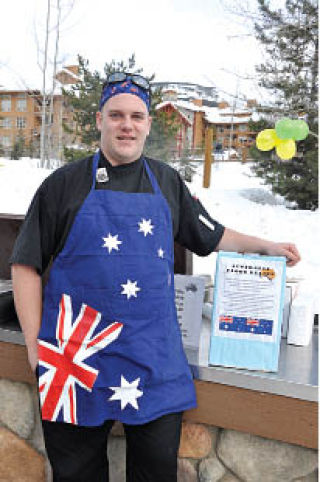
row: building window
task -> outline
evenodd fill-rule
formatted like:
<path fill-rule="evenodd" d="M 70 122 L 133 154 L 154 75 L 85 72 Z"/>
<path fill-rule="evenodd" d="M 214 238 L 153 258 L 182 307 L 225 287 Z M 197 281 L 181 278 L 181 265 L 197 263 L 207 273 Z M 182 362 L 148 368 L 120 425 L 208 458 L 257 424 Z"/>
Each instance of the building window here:
<path fill-rule="evenodd" d="M 246 131 L 247 129 L 247 125 L 245 124 L 240 124 L 238 128 L 240 132 L 241 131 Z"/>
<path fill-rule="evenodd" d="M 17 117 L 16 123 L 16 127 L 22 129 L 26 127 L 26 118 L 24 117 Z"/>
<path fill-rule="evenodd" d="M 5 117 L 1 119 L 0 120 L 0 125 L 2 128 L 6 128 L 7 129 L 11 128 L 11 118 L 9 117 Z"/>
<path fill-rule="evenodd" d="M 16 104 L 16 111 L 19 112 L 26 112 L 27 108 L 27 102 L 25 98 L 23 99 L 17 99 Z"/>
<path fill-rule="evenodd" d="M 1 95 L 0 100 L 1 98 L 1 111 L 4 112 L 10 112 L 11 110 L 11 96 L 9 95 Z"/>
<path fill-rule="evenodd" d="M 0 144 L 4 147 L 10 147 L 11 145 L 11 140 L 9 136 L 4 136 L 0 137 Z"/>

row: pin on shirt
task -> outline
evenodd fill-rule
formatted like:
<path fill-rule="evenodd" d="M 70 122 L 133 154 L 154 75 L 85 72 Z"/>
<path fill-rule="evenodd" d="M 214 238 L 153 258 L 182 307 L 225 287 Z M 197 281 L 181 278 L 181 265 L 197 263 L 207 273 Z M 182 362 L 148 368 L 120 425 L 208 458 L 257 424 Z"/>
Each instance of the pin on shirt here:
<path fill-rule="evenodd" d="M 105 167 L 103 168 L 98 168 L 96 172 L 96 181 L 99 183 L 104 183 L 108 181 L 109 179 L 109 177 L 106 169 Z"/>

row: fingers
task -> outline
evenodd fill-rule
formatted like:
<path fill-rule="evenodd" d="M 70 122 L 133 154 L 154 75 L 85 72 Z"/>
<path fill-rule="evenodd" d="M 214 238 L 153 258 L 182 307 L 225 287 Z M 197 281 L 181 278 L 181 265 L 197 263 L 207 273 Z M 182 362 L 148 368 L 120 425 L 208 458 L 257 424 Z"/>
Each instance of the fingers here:
<path fill-rule="evenodd" d="M 282 246 L 284 250 L 284 255 L 286 256 L 287 260 L 287 266 L 290 267 L 295 266 L 301 259 L 300 253 L 295 245 L 291 243 L 282 243 Z"/>

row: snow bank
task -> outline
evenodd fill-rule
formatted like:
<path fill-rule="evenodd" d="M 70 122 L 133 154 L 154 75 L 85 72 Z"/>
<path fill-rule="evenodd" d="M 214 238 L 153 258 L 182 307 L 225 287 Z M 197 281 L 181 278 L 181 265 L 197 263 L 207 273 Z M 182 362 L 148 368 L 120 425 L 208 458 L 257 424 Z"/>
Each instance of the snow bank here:
<path fill-rule="evenodd" d="M 23 159 L 16 161 L 0 158 L 0 213 L 25 215 L 25 214 L 34 194 L 38 187 L 42 182 L 52 171 L 47 169 L 36 168 L 39 160 L 35 159 Z"/>

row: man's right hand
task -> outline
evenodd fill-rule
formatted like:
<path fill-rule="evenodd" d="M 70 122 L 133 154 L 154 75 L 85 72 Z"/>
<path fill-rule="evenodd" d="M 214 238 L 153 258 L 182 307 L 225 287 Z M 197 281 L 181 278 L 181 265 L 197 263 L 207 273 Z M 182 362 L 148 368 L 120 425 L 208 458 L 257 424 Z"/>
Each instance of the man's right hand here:
<path fill-rule="evenodd" d="M 38 349 L 37 342 L 36 344 L 28 347 L 28 357 L 29 363 L 33 372 L 35 373 L 38 362 Z"/>
<path fill-rule="evenodd" d="M 16 310 L 24 336 L 27 348 L 29 362 L 32 369 L 35 372 L 38 361 L 38 344 L 37 339 L 40 328 L 42 308 L 42 280 L 36 269 L 29 266 L 14 264 L 12 268 L 13 291 Z"/>

